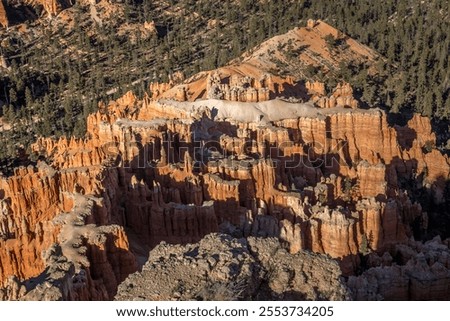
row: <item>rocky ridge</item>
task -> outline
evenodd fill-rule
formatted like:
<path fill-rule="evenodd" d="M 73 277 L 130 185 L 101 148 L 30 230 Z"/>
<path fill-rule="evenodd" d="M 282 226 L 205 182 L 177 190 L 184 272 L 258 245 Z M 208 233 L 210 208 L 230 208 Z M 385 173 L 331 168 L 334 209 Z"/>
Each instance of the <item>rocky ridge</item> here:
<path fill-rule="evenodd" d="M 332 108 L 336 106 L 349 106 L 356 109 L 358 103 L 353 97 L 352 87 L 341 83 L 330 97 L 326 96 L 324 85 L 317 82 L 312 84 L 318 86 L 322 89 L 318 91 L 311 87 L 311 82 L 295 81 L 299 79 L 308 79 L 306 69 L 322 67 L 325 73 L 336 73 L 341 64 L 362 63 L 370 66 L 369 73 L 377 73 L 375 61 L 381 59 L 377 53 L 340 32 L 322 20 L 311 20 L 306 27 L 296 28 L 285 34 L 273 37 L 225 66 L 209 72 L 201 72 L 187 79 L 181 85 L 169 84 L 156 84 L 163 88 L 150 87 L 156 89 L 157 95 L 153 97 L 166 98 L 184 101 L 194 101 L 198 99 L 220 99 L 232 101 L 249 102 L 265 101 L 279 97 L 291 98 L 296 101 L 313 101 L 322 108 Z M 327 46 L 325 38 L 328 34 L 340 40 L 345 48 L 337 54 Z"/>
<path fill-rule="evenodd" d="M 199 243 L 182 246 L 178 245 L 160 244 L 151 251 L 149 258 L 142 271 L 131 275 L 120 285 L 115 300 L 245 300 L 253 299 L 258 300 L 344 300 L 348 298 L 347 290 L 340 282 L 340 271 L 337 263 L 324 256 L 303 252 L 291 255 L 282 248 L 278 240 L 273 238 L 264 239 L 251 237 L 247 239 L 234 239 L 228 235 L 218 234 L 211 234 L 202 239 Z"/>

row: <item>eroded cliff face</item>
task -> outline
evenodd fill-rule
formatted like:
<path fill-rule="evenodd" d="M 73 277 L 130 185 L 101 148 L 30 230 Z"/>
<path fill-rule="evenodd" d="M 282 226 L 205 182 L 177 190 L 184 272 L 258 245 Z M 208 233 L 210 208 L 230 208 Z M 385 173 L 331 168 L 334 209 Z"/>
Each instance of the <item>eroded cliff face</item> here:
<path fill-rule="evenodd" d="M 8 27 L 9 25 L 9 20 L 8 15 L 6 9 L 8 8 L 5 5 L 4 0 L 0 1 L 0 26 L 3 27 Z"/>
<path fill-rule="evenodd" d="M 278 237 L 292 254 L 305 250 L 326 254 L 337 260 L 344 275 L 352 275 L 360 266 L 368 253 L 376 253 L 381 256 L 399 244 L 407 244 L 414 236 L 413 225 L 420 231 L 427 231 L 428 217 L 421 205 L 410 198 L 403 182 L 413 179 L 430 190 L 436 203 L 441 202 L 449 169 L 448 159 L 433 148 L 435 138 L 426 119 L 415 114 L 406 127 L 390 127 L 383 111 L 341 108 L 324 109 L 308 106 L 304 117 L 261 122 L 243 122 L 214 116 L 214 101 L 209 108 L 194 108 L 170 101 L 138 100 L 131 92 L 88 117 L 87 139 L 40 139 L 33 147 L 34 151 L 50 160 L 50 165 L 41 162 L 35 167 L 19 168 L 12 177 L 2 179 L 1 247 L 3 299 L 34 297 L 39 290 L 23 290 L 23 286 L 49 269 L 49 265 L 62 261 L 70 277 L 56 278 L 61 299 L 105 299 L 113 296 L 120 282 L 137 269 L 135 246 L 128 244 L 127 231 L 131 232 L 140 243 L 151 248 L 163 241 L 175 244 L 195 243 L 211 232 L 221 231 L 238 236 Z M 312 109 L 317 114 L 309 117 Z"/>
<path fill-rule="evenodd" d="M 442 178 L 448 178 L 448 159 L 436 150 L 425 152 L 425 146 L 435 140 L 429 125 L 416 125 L 428 121 L 418 115 L 414 116 L 405 128 L 389 127 L 385 114 L 378 110 L 364 110 L 334 109 L 329 112 L 325 111 L 317 117 L 305 117 L 275 121 L 273 125 L 217 119 L 213 120 L 209 110 L 195 110 L 188 112 L 167 101 L 163 104 L 154 101 L 140 102 L 130 93 L 119 101 L 104 107 L 102 111 L 90 116 L 88 120 L 89 140 L 40 140 L 35 149 L 52 156 L 54 165 L 61 168 L 81 166 L 97 166 L 105 162 L 123 167 L 122 172 L 141 172 L 142 180 L 131 184 L 140 186 L 138 196 L 132 203 L 148 197 L 155 183 L 160 188 L 163 201 L 200 206 L 206 201 L 212 201 L 218 223 L 230 222 L 246 233 L 258 233 L 260 224 L 269 224 L 262 233 L 279 235 L 281 230 L 296 248 L 312 249 L 340 258 L 358 254 L 362 237 L 372 237 L 370 247 L 374 250 L 382 249 L 391 244 L 404 241 L 411 236 L 410 224 L 425 215 L 419 204 L 411 201 L 399 184 L 399 180 L 422 177 L 422 182 L 438 195 L 443 194 Z M 415 137 L 407 137 L 406 133 L 417 130 L 422 129 Z M 129 183 L 131 173 L 122 174 Z M 342 226 L 348 226 L 347 232 L 342 233 Z M 330 247 L 324 244 L 331 241 Z M 405 141 L 411 146 L 407 149 Z"/>
<path fill-rule="evenodd" d="M 106 194 L 105 198 L 93 196 L 102 194 L 101 179 L 103 168 L 75 168 L 65 171 L 56 171 L 42 162 L 35 168 L 31 167 L 18 169 L 13 177 L 1 179 L 2 201 L 0 252 L 2 263 L 0 269 L 1 283 L 5 288 L 0 294 L 0 298 L 7 299 L 29 298 L 34 299 L 60 299 L 108 299 L 114 295 L 118 284 L 130 273 L 137 270 L 136 258 L 129 252 L 127 236 L 121 226 L 111 224 L 111 215 L 115 212 L 109 205 L 111 201 Z M 38 294 L 46 289 L 40 282 L 47 279 L 59 284 L 57 292 Z M 80 273 L 84 275 L 85 288 L 76 283 Z M 61 267 L 55 266 L 56 262 L 64 262 Z M 24 288 L 28 290 L 7 290 Z M 36 286 L 43 286 L 39 290 Z"/>
<path fill-rule="evenodd" d="M 343 276 L 353 276 L 372 263 L 371 268 L 348 282 L 351 289 L 372 282 L 374 276 L 392 272 L 390 268 L 379 268 L 394 257 L 398 247 L 425 254 L 432 250 L 425 246 L 419 252 L 415 247 L 428 232 L 433 214 L 426 211 L 445 202 L 450 170 L 449 159 L 435 148 L 436 138 L 427 118 L 415 114 L 405 126 L 390 126 L 385 112 L 376 108 L 360 109 L 349 84 L 341 83 L 329 94 L 323 83 L 296 81 L 290 76 L 282 78 L 256 66 L 262 65 L 270 40 L 257 56 L 249 56 L 240 62 L 187 79 L 178 74 L 166 84 L 152 83 L 142 100 L 130 92 L 119 99 L 99 106 L 99 111 L 88 116 L 86 138 L 41 138 L 31 148 L 39 160 L 35 166 L 16 169 L 13 176 L 0 178 L 0 299 L 111 299 L 122 281 L 146 262 L 148 250 L 163 242 L 177 244 L 198 243 L 208 234 L 220 231 L 238 238 L 275 237 L 290 254 L 288 261 L 309 251 L 328 255 L 338 263 Z M 330 33 L 329 26 L 321 22 L 311 22 L 308 27 L 290 32 L 290 37 L 301 39 L 308 35 L 318 37 Z M 369 292 L 351 292 L 354 298 L 395 298 L 390 293 L 368 289 Z M 407 288 L 411 297 L 422 297 L 434 284 L 423 281 L 424 286 Z M 284 298 L 283 282 L 274 280 L 270 291 Z M 412 257 L 407 261 L 396 261 L 401 273 L 421 257 Z M 372 59 L 373 52 L 351 43 Z M 329 56 L 330 66 L 338 64 L 334 57 Z M 445 261 L 437 268 L 449 271 Z M 254 262 L 256 254 L 252 254 L 245 263 Z M 280 270 L 280 281 L 288 276 Z M 305 298 L 320 298 L 309 293 Z M 438 246 L 448 246 L 448 240 Z"/>

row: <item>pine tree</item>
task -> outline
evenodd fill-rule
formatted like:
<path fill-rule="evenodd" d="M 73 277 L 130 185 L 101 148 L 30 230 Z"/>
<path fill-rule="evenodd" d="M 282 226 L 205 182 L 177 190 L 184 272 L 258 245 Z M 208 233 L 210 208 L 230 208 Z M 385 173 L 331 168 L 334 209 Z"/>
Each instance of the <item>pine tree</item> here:
<path fill-rule="evenodd" d="M 31 91 L 28 86 L 27 86 L 25 90 L 25 106 L 28 108 L 30 108 L 33 103 L 33 96 L 31 92 Z"/>
<path fill-rule="evenodd" d="M 421 109 L 423 115 L 428 116 L 430 117 L 433 113 L 433 103 L 434 105 L 433 93 L 430 91 L 426 93 L 424 98 L 423 101 L 423 105 Z"/>
<path fill-rule="evenodd" d="M 9 93 L 9 102 L 11 105 L 15 105 L 17 103 L 18 99 L 16 90 L 14 88 L 10 88 Z"/>
<path fill-rule="evenodd" d="M 5 121 L 9 123 L 13 123 L 15 120 L 16 116 L 14 111 L 14 107 L 11 105 L 5 104 L 3 107 L 3 117 Z"/>

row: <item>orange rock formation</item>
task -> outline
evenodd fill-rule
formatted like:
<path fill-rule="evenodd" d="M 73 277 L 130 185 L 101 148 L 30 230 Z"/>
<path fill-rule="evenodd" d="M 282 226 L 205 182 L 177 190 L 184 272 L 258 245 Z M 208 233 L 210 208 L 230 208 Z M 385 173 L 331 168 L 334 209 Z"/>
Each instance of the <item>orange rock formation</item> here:
<path fill-rule="evenodd" d="M 221 229 L 240 231 L 243 235 L 276 236 L 288 244 L 292 253 L 305 249 L 327 254 L 340 261 L 343 273 L 350 275 L 359 264 L 359 253 L 368 249 L 381 254 L 395 244 L 406 243 L 413 236 L 411 224 L 419 219 L 426 230 L 427 217 L 418 203 L 412 202 L 398 183 L 399 179 L 422 178 L 422 183 L 435 192 L 437 202 L 444 189 L 438 177 L 448 178 L 449 163 L 447 158 L 434 149 L 429 152 L 423 147 L 435 144 L 435 138 L 426 119 L 416 114 L 405 127 L 390 128 L 384 112 L 342 109 L 332 113 L 325 112 L 319 117 L 305 117 L 275 121 L 269 126 L 218 119 L 212 121 L 208 109 L 186 113 L 186 120 L 179 105 L 162 104 L 151 100 L 139 101 L 133 94 L 129 94 L 88 116 L 88 139 L 40 139 L 33 147 L 36 152 L 50 159 L 52 164 L 18 169 L 12 177 L 2 179 L 0 188 L 2 192 L 0 224 L 1 283 L 10 295 L 34 297 L 35 292 L 25 294 L 20 291 L 20 282 L 37 276 L 44 271 L 50 259 L 40 255 L 55 243 L 59 244 L 62 253 L 73 268 L 71 283 L 83 280 L 83 285 L 64 293 L 66 299 L 95 299 L 111 297 L 120 281 L 137 267 L 122 226 L 133 231 L 141 241 L 151 247 L 163 240 L 172 243 L 198 242 L 204 235 Z M 421 133 L 417 137 L 411 131 Z"/>
<path fill-rule="evenodd" d="M 38 0 L 38 3 L 40 3 L 49 16 L 54 16 L 58 14 L 64 7 L 64 1 L 58 0 Z"/>
<path fill-rule="evenodd" d="M 368 239 L 370 250 L 382 252 L 391 245 L 407 241 L 412 235 L 410 224 L 424 215 L 419 204 L 411 202 L 398 183 L 398 179 L 416 177 L 421 173 L 427 172 L 422 181 L 439 195 L 443 193 L 438 177 L 448 177 L 449 169 L 448 159 L 437 151 L 431 159 L 423 151 L 424 142 L 414 137 L 409 149 L 402 148 L 403 140 L 412 139 L 404 134 L 426 120 L 416 114 L 405 128 L 393 128 L 388 125 L 385 114 L 379 110 L 331 113 L 319 118 L 288 119 L 275 122 L 273 127 L 262 127 L 247 123 L 227 124 L 220 121 L 213 122 L 204 114 L 189 120 L 177 119 L 181 114 L 175 106 L 162 107 L 156 102 L 142 103 L 129 94 L 118 102 L 114 102 L 88 119 L 89 140 L 40 140 L 34 148 L 53 158 L 53 166 L 69 171 L 73 168 L 117 165 L 125 167 L 115 170 L 112 180 L 114 189 L 127 196 L 117 203 L 123 209 L 121 214 L 112 215 L 113 221 L 131 228 L 152 246 L 162 240 L 175 243 L 193 242 L 226 223 L 233 225 L 247 235 L 278 236 L 289 244 L 292 252 L 305 249 L 328 254 L 341 260 L 343 271 L 349 275 L 357 265 L 363 239 Z M 435 141 L 426 126 L 422 124 L 427 143 Z M 214 141 L 214 153 L 207 144 L 216 136 L 222 139 Z M 156 118 L 165 115 L 166 120 L 162 121 Z M 112 175 L 110 170 L 100 175 Z M 205 136 L 199 140 L 198 133 Z M 260 160 L 254 159 L 255 152 Z"/>
<path fill-rule="evenodd" d="M 308 91 L 312 96 L 312 100 L 316 103 L 315 104 L 321 108 L 333 108 L 338 106 L 345 107 L 358 108 L 358 102 L 353 96 L 353 90 L 350 84 L 346 83 L 338 84 L 334 91 L 332 95 L 328 97 L 326 96 L 324 84 L 319 82 L 315 82 L 313 83 L 307 82 L 306 87 Z"/>
<path fill-rule="evenodd" d="M 9 25 L 9 19 L 7 14 L 6 7 L 3 0 L 1 0 L 0 3 L 0 26 L 3 27 L 8 27 Z"/>

